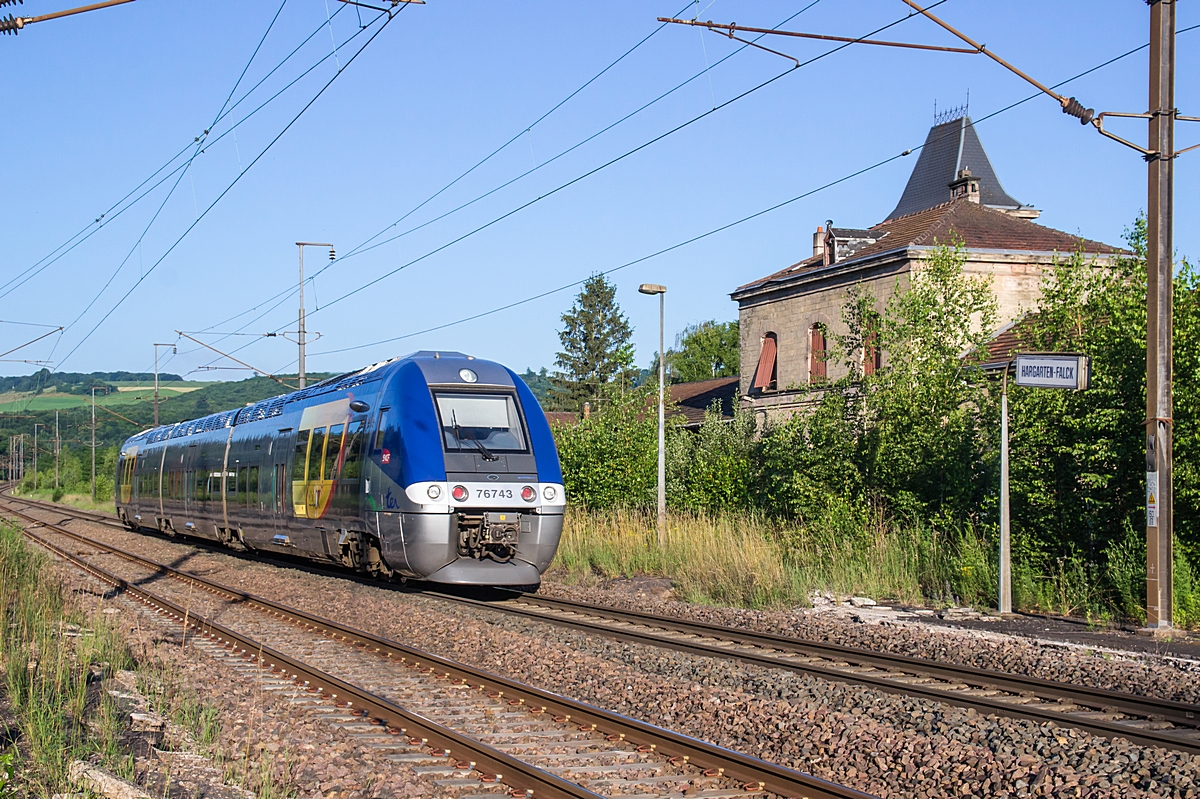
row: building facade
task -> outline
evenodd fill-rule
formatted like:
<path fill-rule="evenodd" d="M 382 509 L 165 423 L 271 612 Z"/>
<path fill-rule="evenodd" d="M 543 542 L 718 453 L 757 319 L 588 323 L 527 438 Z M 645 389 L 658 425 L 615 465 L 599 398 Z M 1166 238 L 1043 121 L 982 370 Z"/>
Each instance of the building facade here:
<path fill-rule="evenodd" d="M 891 296 L 907 287 L 912 276 L 938 246 L 959 244 L 964 248 L 966 273 L 988 278 L 998 302 L 999 324 L 1007 325 L 1037 305 L 1044 271 L 1064 255 L 1081 250 L 1101 268 L 1122 250 L 1034 223 L 1039 211 L 1014 200 L 1004 191 L 969 119 L 965 116 L 932 127 L 900 201 L 888 219 L 867 229 L 841 228 L 829 221 L 815 231 L 812 256 L 731 292 L 739 307 L 741 371 L 739 389 L 743 404 L 759 411 L 762 418 L 786 415 L 811 401 L 811 386 L 846 376 L 847 366 L 824 357 L 832 336 L 847 332 L 841 315 L 853 287 L 862 286 L 881 312 Z M 883 365 L 888 354 L 868 348 L 859 354 L 866 374 Z"/>

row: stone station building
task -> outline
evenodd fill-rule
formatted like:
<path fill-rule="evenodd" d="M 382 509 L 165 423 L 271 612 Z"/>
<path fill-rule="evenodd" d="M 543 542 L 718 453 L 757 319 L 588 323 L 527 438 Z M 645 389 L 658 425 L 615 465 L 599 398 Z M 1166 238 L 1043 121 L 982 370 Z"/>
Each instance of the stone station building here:
<path fill-rule="evenodd" d="M 965 272 L 988 277 L 998 300 L 1000 326 L 1008 325 L 1034 307 L 1039 297 L 1043 270 L 1065 255 L 1080 250 L 1101 267 L 1122 250 L 1033 223 L 1040 212 L 1013 199 L 1003 189 L 968 116 L 933 126 L 898 204 L 885 221 L 866 229 L 841 228 L 829 221 L 814 233 L 812 256 L 737 289 L 730 295 L 739 305 L 741 371 L 739 389 L 743 404 L 759 412 L 761 418 L 792 413 L 811 399 L 810 385 L 845 377 L 846 367 L 824 358 L 830 335 L 847 331 L 841 316 L 851 287 L 861 284 L 874 298 L 880 312 L 893 294 L 907 287 L 911 277 L 936 247 L 961 243 L 966 253 Z M 864 373 L 871 373 L 886 361 L 886 352 L 862 352 Z"/>

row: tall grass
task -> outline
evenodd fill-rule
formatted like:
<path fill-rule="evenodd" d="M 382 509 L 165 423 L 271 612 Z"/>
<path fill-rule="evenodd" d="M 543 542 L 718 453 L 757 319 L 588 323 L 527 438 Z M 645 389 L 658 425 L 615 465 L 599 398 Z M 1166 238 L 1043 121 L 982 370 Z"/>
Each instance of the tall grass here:
<path fill-rule="evenodd" d="M 593 511 L 569 508 L 556 563 L 570 580 L 648 575 L 671 578 L 680 597 L 692 602 L 759 608 L 805 605 L 813 591 L 860 594 L 913 604 L 931 599 L 941 602 L 981 601 L 996 581 L 986 542 L 973 535 L 946 534 L 927 527 L 896 529 L 876 516 L 864 527 L 851 518 L 826 518 L 815 524 L 782 526 L 756 515 L 713 515 L 672 512 L 667 516 L 664 546 L 658 547 L 656 514 L 629 510 Z"/>
<path fill-rule="evenodd" d="M 66 769 L 71 760 L 99 753 L 106 766 L 121 773 L 130 773 L 131 761 L 120 754 L 117 744 L 121 726 L 112 703 L 104 692 L 87 690 L 95 666 L 100 672 L 127 667 L 132 661 L 115 628 L 100 617 L 91 619 L 67 601 L 46 557 L 25 544 L 17 527 L 0 523 L 0 657 L 7 695 L 17 720 L 19 752 L 22 758 L 19 778 L 31 795 L 49 795 L 66 786 Z"/>
<path fill-rule="evenodd" d="M 905 604 L 968 605 L 983 609 L 996 607 L 998 577 L 995 543 L 970 525 L 895 522 L 874 509 L 831 503 L 823 516 L 805 523 L 788 523 L 753 514 L 710 514 L 669 511 L 663 547 L 658 546 L 655 513 L 624 509 L 597 511 L 569 506 L 556 564 L 568 582 L 647 575 L 672 579 L 678 596 L 690 602 L 754 608 L 790 607 L 807 604 L 813 592 L 858 595 Z M 1101 566 L 1073 554 L 1035 564 L 1016 561 L 1013 566 L 1013 599 L 1015 609 L 1081 616 L 1100 621 L 1122 618 L 1137 622 L 1144 620 L 1145 579 L 1144 538 L 1131 529 L 1124 540 L 1110 547 Z M 1175 626 L 1200 628 L 1200 571 L 1178 550 L 1175 559 Z"/>

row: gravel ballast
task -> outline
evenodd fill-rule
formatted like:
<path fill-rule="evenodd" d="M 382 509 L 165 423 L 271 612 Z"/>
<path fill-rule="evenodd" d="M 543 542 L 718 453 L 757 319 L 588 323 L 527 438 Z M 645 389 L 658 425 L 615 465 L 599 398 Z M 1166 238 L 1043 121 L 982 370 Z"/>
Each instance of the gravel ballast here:
<path fill-rule="evenodd" d="M 1072 730 L 980 714 L 940 704 L 774 670 L 593 637 L 547 624 L 450 604 L 442 600 L 198 550 L 185 567 L 236 588 L 266 596 L 440 654 L 876 794 L 890 796 L 992 795 L 1198 796 L 1200 765 L 1189 755 L 1098 738 Z M 1124 691 L 1149 682 L 1153 693 L 1192 701 L 1194 676 L 1173 662 L 1146 656 L 1106 659 L 1053 651 L 1020 639 L 981 643 L 940 631 L 896 625 L 864 625 L 803 616 L 720 610 L 609 595 L 606 602 L 726 624 L 733 622 L 763 630 L 994 668 L 997 660 L 1025 673 L 1060 680 L 1072 669 L 1089 683 Z M 137 536 L 91 524 L 73 523 L 82 532 L 169 563 L 192 547 L 149 536 Z M 547 584 L 546 592 L 597 601 L 598 588 L 580 589 Z"/>

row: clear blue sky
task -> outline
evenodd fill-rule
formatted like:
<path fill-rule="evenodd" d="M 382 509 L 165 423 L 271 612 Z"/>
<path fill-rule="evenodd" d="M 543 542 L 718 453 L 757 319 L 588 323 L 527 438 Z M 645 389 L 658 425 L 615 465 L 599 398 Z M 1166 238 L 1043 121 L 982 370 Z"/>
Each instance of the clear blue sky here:
<path fill-rule="evenodd" d="M 21 352 L 71 371 L 146 369 L 153 363 L 152 342 L 175 342 L 174 330 L 259 333 L 295 329 L 295 297 L 263 315 L 218 324 L 295 285 L 297 240 L 331 241 L 343 255 L 386 227 L 388 237 L 422 224 L 544 162 L 734 52 L 738 43 L 696 28 L 658 25 L 654 17 L 676 15 L 771 28 L 812 2 L 705 1 L 685 8 L 681 0 L 498 4 L 471 0 L 436 0 L 404 10 L 164 259 L 163 254 L 380 26 L 343 43 L 376 14 L 331 0 L 311 0 L 288 0 L 235 94 L 235 102 L 310 34 L 317 34 L 210 132 L 205 152 L 137 203 L 0 301 L 0 319 L 72 326 Z M 457 349 L 522 369 L 553 364 L 561 315 L 578 289 L 570 289 L 482 319 L 385 344 L 329 353 L 423 330 L 517 301 L 660 250 L 811 190 L 922 143 L 937 107 L 962 104 L 969 90 L 971 116 L 978 119 L 1032 93 L 1031 87 L 984 57 L 853 46 L 798 69 L 614 164 L 338 302 L 333 301 L 789 69 L 790 61 L 748 48 L 595 140 L 463 210 L 328 269 L 306 290 L 310 329 L 324 336 L 309 347 L 309 370 L 344 370 L 417 349 Z M 0 119 L 4 182 L 0 210 L 5 243 L 0 284 L 32 266 L 79 232 L 212 124 L 279 6 L 279 0 L 140 0 L 129 5 L 31 26 L 15 37 L 0 37 L 0 73 L 6 77 L 6 111 Z M 737 318 L 730 290 L 811 254 L 811 232 L 828 218 L 845 227 L 876 224 L 893 208 L 916 158 L 911 155 L 695 243 L 614 273 L 619 301 L 634 326 L 639 364 L 648 365 L 657 346 L 657 302 L 635 292 L 641 281 L 667 284 L 668 337 L 693 321 Z M 1063 115 L 1043 96 L 980 124 L 979 134 L 1008 193 L 1042 210 L 1041 223 L 1115 244 L 1146 203 L 1145 165 L 1139 156 Z M 934 12 L 1050 85 L 1148 41 L 1148 9 L 1141 0 L 947 1 Z M 901 0 L 821 0 L 786 24 L 791 29 L 857 37 L 908 14 Z M 1143 111 L 1147 101 L 1145 50 L 1063 88 L 1097 110 Z M 1200 150 L 1177 161 L 1175 237 L 1180 255 L 1200 254 Z M 284 339 L 202 337 L 267 371 L 295 371 L 295 348 Z M 1199 30 L 1178 37 L 1177 107 L 1200 116 Z M 214 358 L 186 341 L 162 368 L 200 379 L 239 379 L 245 372 L 193 372 Z M 958 45 L 927 20 L 913 17 L 878 38 Z M 765 44 L 806 61 L 835 45 L 772 36 Z M 389 226 L 513 136 L 512 145 L 395 227 Z M 334 49 L 338 52 L 231 133 L 232 124 Z M 652 32 L 648 41 L 531 129 L 533 122 Z M 38 329 L 0 323 L 0 352 L 40 333 Z M 66 0 L 32 0 L 14 10 L 28 16 L 66 6 Z M 1178 28 L 1200 24 L 1200 3 L 1180 3 Z M 1179 147 L 1200 141 L 1200 124 L 1180 125 Z M 1134 141 L 1144 141 L 1144 122 L 1111 125 Z M 329 263 L 325 251 L 309 249 L 309 274 Z M 141 278 L 141 283 L 93 334 L 91 330 Z M 0 373 L 25 374 L 33 367 L 3 362 Z"/>

